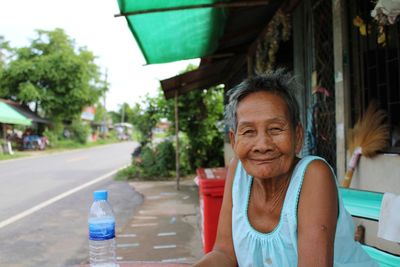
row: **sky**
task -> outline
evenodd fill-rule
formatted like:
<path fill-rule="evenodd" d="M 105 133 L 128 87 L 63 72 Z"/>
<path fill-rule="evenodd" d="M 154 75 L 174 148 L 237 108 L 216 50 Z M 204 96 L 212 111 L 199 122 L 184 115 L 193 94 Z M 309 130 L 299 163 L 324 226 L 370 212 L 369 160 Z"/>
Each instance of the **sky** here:
<path fill-rule="evenodd" d="M 63 28 L 70 38 L 74 39 L 78 47 L 86 47 L 97 56 L 96 63 L 100 68 L 103 76 L 107 69 L 107 79 L 110 85 L 106 98 L 106 109 L 117 111 L 122 103 L 126 102 L 130 105 L 139 102 L 141 97 L 147 94 L 154 96 L 160 86 L 159 81 L 176 75 L 190 63 L 198 65 L 199 60 L 183 61 L 165 64 L 145 65 L 145 60 L 132 34 L 129 29 L 125 18 L 121 17 L 115 18 L 114 14 L 119 14 L 117 0 L 0 0 L 0 35 L 10 42 L 11 47 L 19 47 L 28 45 L 36 36 L 35 29 L 50 30 L 57 28 Z"/>

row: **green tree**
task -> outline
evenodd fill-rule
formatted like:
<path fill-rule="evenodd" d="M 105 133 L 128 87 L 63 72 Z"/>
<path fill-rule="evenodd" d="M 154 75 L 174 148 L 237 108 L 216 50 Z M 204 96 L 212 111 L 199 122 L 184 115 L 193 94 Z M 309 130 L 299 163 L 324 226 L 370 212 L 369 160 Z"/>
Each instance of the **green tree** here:
<path fill-rule="evenodd" d="M 120 119 L 119 122 L 131 122 L 134 116 L 132 108 L 130 107 L 128 103 L 124 103 L 121 106 L 120 110 L 119 108 L 119 115 Z"/>
<path fill-rule="evenodd" d="M 107 113 L 107 117 L 108 115 L 111 119 L 113 123 L 113 124 L 117 123 L 121 121 L 121 117 L 119 112 L 113 111 L 108 111 Z"/>
<path fill-rule="evenodd" d="M 144 99 L 143 98 L 141 103 L 136 103 L 132 110 L 131 116 L 129 120 L 135 127 L 140 133 L 140 142 L 144 145 L 152 141 L 152 131 L 153 129 L 159 121 L 163 114 L 160 111 L 159 100 L 157 96 L 156 98 L 146 95 Z"/>
<path fill-rule="evenodd" d="M 195 90 L 182 95 L 178 97 L 179 117 L 179 131 L 186 133 L 188 140 L 187 146 L 185 147 L 191 171 L 199 167 L 208 167 L 223 166 L 223 134 L 220 128 L 223 124 L 223 88 L 218 86 L 203 90 Z M 160 89 L 157 99 L 157 104 L 160 109 L 161 115 L 171 121 L 175 121 L 175 112 L 174 114 L 175 99 L 166 100 Z M 189 65 L 185 71 L 193 70 L 194 66 Z M 171 130 L 175 131 L 173 126 Z"/>
<path fill-rule="evenodd" d="M 192 91 L 186 94 L 179 96 L 178 100 L 179 114 L 179 132 L 182 133 L 180 143 L 180 159 L 181 169 L 185 172 L 192 172 L 199 167 L 215 167 L 224 165 L 223 156 L 223 139 L 224 135 L 219 127 L 223 125 L 223 94 L 224 92 L 222 87 L 213 87 L 206 90 L 202 90 Z M 128 116 L 130 121 L 141 134 L 140 142 L 144 143 L 142 148 L 140 161 L 134 162 L 130 170 L 133 177 L 149 177 L 169 174 L 174 170 L 175 150 L 172 143 L 168 141 L 162 143 L 155 147 L 147 145 L 152 139 L 152 130 L 160 120 L 161 118 L 165 118 L 175 123 L 175 99 L 166 99 L 160 89 L 158 95 L 154 97 L 145 96 L 140 103 L 135 104 L 132 108 L 132 116 Z M 170 136 L 175 134 L 175 124 L 173 123 L 170 132 Z M 193 66 L 188 66 L 187 71 L 193 69 Z"/>
<path fill-rule="evenodd" d="M 202 90 L 192 91 L 179 97 L 178 103 L 179 111 L 179 130 L 186 133 L 188 138 L 187 153 L 190 167 L 192 171 L 199 167 L 212 167 L 223 166 L 223 133 L 218 129 L 218 125 L 223 119 L 223 88 L 218 87 L 214 87 L 206 90 Z M 171 113 L 169 116 L 171 121 L 175 121 Z M 172 101 L 170 101 L 169 106 L 172 106 Z"/>
<path fill-rule="evenodd" d="M 3 36 L 0 36 L 0 72 L 1 72 L 6 64 L 9 55 L 12 50 L 12 49 L 10 46 L 8 40 L 7 42 Z"/>
<path fill-rule="evenodd" d="M 14 51 L 13 59 L 5 66 L 0 74 L 0 96 L 18 101 L 24 103 L 36 103 L 36 110 L 40 110 L 44 116 L 54 119 L 72 120 L 78 116 L 84 107 L 97 103 L 99 98 L 105 91 L 104 83 L 100 79 L 100 74 L 98 66 L 94 62 L 95 56 L 85 48 L 76 46 L 74 41 L 61 29 L 56 29 L 52 31 L 37 30 L 37 36 L 33 40 L 29 46 L 16 49 Z"/>
<path fill-rule="evenodd" d="M 101 123 L 106 119 L 108 118 L 107 110 L 106 109 L 101 103 L 97 103 L 95 106 L 96 110 L 95 113 L 94 122 Z"/>

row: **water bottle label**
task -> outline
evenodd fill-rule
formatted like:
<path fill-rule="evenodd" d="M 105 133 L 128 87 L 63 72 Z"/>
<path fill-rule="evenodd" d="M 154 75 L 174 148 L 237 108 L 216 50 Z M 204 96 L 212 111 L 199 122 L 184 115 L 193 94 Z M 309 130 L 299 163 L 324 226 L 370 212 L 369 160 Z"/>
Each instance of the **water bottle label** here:
<path fill-rule="evenodd" d="M 92 240 L 98 241 L 111 239 L 115 237 L 115 223 L 114 221 L 110 221 L 100 222 L 96 221 L 98 222 L 92 222 L 94 223 L 89 222 L 89 239 Z"/>

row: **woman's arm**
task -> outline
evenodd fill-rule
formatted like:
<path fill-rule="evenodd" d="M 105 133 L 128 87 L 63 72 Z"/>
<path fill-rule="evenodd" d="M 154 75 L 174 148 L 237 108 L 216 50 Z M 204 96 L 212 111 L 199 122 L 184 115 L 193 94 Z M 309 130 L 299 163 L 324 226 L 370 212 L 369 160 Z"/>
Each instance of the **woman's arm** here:
<path fill-rule="evenodd" d="M 298 266 L 301 267 L 305 266 L 310 267 L 316 266 L 320 267 L 325 266 L 333 266 L 334 242 L 338 213 L 338 195 L 336 184 L 331 170 L 327 164 L 319 159 L 311 162 L 306 171 L 300 195 L 298 207 Z"/>
<path fill-rule="evenodd" d="M 238 161 L 235 157 L 230 163 L 228 169 L 227 176 L 225 184 L 223 200 L 219 217 L 218 228 L 217 232 L 216 241 L 213 250 L 207 254 L 196 264 L 193 266 L 222 267 L 236 267 L 237 265 L 236 257 L 234 251 L 232 237 L 232 187 L 237 164 Z"/>

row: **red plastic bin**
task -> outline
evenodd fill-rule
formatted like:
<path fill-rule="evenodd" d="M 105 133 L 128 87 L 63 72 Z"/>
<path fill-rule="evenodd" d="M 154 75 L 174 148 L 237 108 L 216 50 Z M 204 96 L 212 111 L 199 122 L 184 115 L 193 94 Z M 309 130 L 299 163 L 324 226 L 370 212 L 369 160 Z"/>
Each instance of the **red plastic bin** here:
<path fill-rule="evenodd" d="M 202 237 L 204 252 L 207 253 L 212 250 L 213 246 L 214 246 L 217 230 L 219 215 L 222 203 L 223 196 L 225 183 L 226 173 L 226 168 L 199 168 L 196 170 L 199 184 L 200 206 L 201 216 L 202 222 L 201 226 L 202 232 Z"/>

